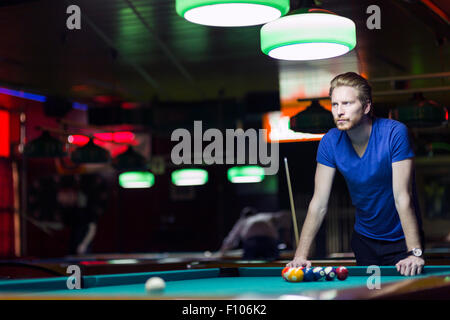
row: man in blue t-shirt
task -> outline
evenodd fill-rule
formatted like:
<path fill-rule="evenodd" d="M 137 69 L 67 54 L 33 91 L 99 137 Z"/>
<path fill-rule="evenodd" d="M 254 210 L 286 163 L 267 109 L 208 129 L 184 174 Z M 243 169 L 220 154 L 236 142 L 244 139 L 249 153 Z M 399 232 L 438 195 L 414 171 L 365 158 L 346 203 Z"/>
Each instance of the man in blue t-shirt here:
<path fill-rule="evenodd" d="M 336 169 L 340 171 L 345 178 L 356 213 L 354 231 L 351 243 L 358 265 L 396 265 L 398 271 L 404 275 L 420 274 L 425 263 L 422 254 L 424 245 L 420 211 L 415 191 L 413 153 L 410 143 L 406 126 L 397 121 L 373 117 L 372 108 L 371 87 L 365 79 L 352 71 L 338 76 L 331 81 L 330 94 L 332 105 L 332 113 L 336 126 L 322 138 L 317 153 L 317 163 L 314 194 L 309 206 L 294 259 L 287 265 L 291 267 L 311 266 L 311 262 L 307 260 L 310 247 L 327 211 L 328 202 Z"/>

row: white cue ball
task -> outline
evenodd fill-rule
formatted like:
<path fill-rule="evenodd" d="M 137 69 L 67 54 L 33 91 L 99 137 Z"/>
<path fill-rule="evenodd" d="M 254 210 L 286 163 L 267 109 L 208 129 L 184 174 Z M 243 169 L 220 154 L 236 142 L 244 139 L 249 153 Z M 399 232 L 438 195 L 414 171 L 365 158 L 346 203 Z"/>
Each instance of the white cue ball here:
<path fill-rule="evenodd" d="M 152 277 L 148 279 L 145 284 L 145 288 L 148 293 L 155 293 L 162 292 L 165 288 L 165 282 L 162 278 L 158 277 Z"/>

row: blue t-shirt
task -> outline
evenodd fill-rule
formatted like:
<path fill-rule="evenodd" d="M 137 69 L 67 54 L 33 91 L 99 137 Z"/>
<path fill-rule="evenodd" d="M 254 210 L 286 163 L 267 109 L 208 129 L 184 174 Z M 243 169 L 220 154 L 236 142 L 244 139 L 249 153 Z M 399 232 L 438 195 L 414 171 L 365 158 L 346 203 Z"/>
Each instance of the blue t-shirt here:
<path fill-rule="evenodd" d="M 372 125 L 372 129 L 368 144 L 362 157 L 358 156 L 346 132 L 333 128 L 324 136 L 320 142 L 317 154 L 317 162 L 330 167 L 338 169 L 345 178 L 353 204 L 356 208 L 355 231 L 364 236 L 375 239 L 393 241 L 403 239 L 404 235 L 394 200 L 392 181 L 392 163 L 414 157 L 414 153 L 410 144 L 407 127 L 400 122 L 394 120 L 379 118 L 374 118 Z M 420 224 L 420 216 L 416 192 L 413 192 L 413 202 L 416 208 L 416 214 Z"/>

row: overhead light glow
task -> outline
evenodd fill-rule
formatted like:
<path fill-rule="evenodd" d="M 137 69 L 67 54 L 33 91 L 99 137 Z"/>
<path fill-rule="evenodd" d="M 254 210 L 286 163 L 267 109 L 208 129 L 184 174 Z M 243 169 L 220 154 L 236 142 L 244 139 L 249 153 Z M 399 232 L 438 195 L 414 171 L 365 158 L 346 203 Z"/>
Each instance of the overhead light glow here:
<path fill-rule="evenodd" d="M 316 60 L 329 58 L 339 56 L 349 52 L 349 48 L 345 45 L 334 43 L 300 43 L 298 44 L 293 44 L 276 48 L 275 48 L 269 52 L 269 56 L 276 59 L 285 60 Z"/>
<path fill-rule="evenodd" d="M 73 144 L 78 146 L 82 146 L 86 145 L 89 141 L 89 137 L 84 135 L 69 135 L 67 141 L 69 142 L 67 143 Z"/>
<path fill-rule="evenodd" d="M 178 14 L 193 23 L 210 26 L 230 27 L 260 25 L 276 19 L 289 12 L 289 0 L 176 0 L 176 10 Z"/>
<path fill-rule="evenodd" d="M 171 178 L 173 183 L 177 186 L 186 186 L 205 185 L 208 180 L 208 172 L 203 169 L 180 169 L 172 172 Z"/>
<path fill-rule="evenodd" d="M 302 9 L 296 11 L 291 14 L 266 24 L 261 29 L 261 48 L 264 53 L 274 58 L 284 60 L 314 60 L 334 57 L 342 55 L 353 49 L 356 45 L 356 28 L 354 22 L 347 18 L 330 13 Z"/>
<path fill-rule="evenodd" d="M 257 166 L 243 166 L 241 167 L 234 167 L 229 169 L 227 173 L 228 180 L 233 183 L 256 183 L 261 182 L 264 178 L 264 168 Z"/>
<path fill-rule="evenodd" d="M 22 98 L 39 102 L 44 102 L 46 101 L 46 97 L 45 96 L 29 93 L 23 91 L 19 91 L 6 88 L 2 87 L 0 87 L 0 94 L 3 94 L 12 96 Z"/>
<path fill-rule="evenodd" d="M 120 131 L 118 132 L 106 132 L 96 133 L 95 132 L 94 137 L 105 142 L 127 143 L 135 143 L 135 135 L 133 132 L 127 131 Z"/>
<path fill-rule="evenodd" d="M 88 110 L 88 106 L 89 105 L 76 102 L 73 102 L 72 104 L 72 108 L 77 110 L 86 111 Z"/>
<path fill-rule="evenodd" d="M 149 188 L 153 186 L 155 181 L 154 175 L 150 172 L 138 171 L 131 171 L 129 172 L 124 172 L 119 175 L 119 185 L 123 188 Z"/>
<path fill-rule="evenodd" d="M 9 112 L 4 111 L 0 109 L 0 157 L 9 157 L 10 155 L 10 118 Z"/>
<path fill-rule="evenodd" d="M 139 261 L 136 259 L 114 259 L 112 260 L 108 260 L 107 263 L 110 264 L 137 264 Z"/>

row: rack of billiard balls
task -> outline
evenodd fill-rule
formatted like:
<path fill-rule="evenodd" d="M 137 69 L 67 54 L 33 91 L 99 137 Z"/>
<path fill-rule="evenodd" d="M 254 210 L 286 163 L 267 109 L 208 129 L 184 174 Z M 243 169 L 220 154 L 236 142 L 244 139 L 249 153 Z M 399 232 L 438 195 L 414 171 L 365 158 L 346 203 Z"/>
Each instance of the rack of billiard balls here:
<path fill-rule="evenodd" d="M 298 268 L 286 267 L 283 269 L 281 274 L 284 279 L 289 282 L 306 282 L 321 281 L 325 280 L 327 281 L 331 281 L 337 278 L 339 280 L 345 280 L 348 276 L 348 269 L 342 266 L 340 267 L 316 267 L 312 268 L 300 267 Z"/>

